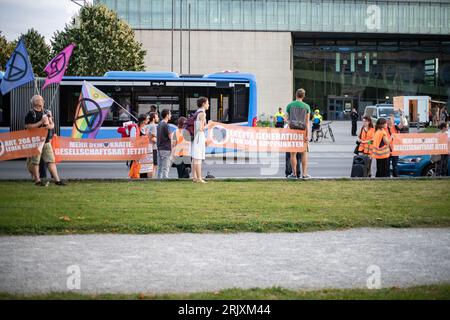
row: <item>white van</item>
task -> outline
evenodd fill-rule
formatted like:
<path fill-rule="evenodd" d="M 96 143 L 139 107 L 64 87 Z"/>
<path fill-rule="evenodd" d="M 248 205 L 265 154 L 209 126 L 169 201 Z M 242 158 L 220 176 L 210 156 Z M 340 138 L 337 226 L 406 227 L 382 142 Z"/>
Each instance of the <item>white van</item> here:
<path fill-rule="evenodd" d="M 377 123 L 375 122 L 380 118 L 384 118 L 389 119 L 393 114 L 395 118 L 393 105 L 391 104 L 378 104 L 376 105 L 370 106 L 366 106 L 364 114 L 364 116 L 367 116 L 371 117 L 373 123 Z"/>

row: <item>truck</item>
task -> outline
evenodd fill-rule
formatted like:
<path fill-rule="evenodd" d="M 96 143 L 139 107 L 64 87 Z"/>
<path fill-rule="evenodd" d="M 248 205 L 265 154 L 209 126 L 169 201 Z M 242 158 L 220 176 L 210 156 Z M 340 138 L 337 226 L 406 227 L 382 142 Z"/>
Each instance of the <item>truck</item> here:
<path fill-rule="evenodd" d="M 428 96 L 398 96 L 393 98 L 393 104 L 394 110 L 405 116 L 409 123 L 410 127 L 416 126 L 417 127 L 425 127 L 429 122 L 429 115 L 431 104 L 431 98 Z"/>

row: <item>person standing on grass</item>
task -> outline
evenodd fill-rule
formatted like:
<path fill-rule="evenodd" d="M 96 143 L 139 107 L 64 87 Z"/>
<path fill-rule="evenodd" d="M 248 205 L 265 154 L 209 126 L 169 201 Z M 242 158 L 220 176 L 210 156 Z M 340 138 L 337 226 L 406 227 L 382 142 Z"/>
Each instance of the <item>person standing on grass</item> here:
<path fill-rule="evenodd" d="M 202 163 L 205 159 L 206 137 L 205 138 L 206 117 L 206 113 L 201 111 L 198 115 L 194 125 L 194 140 L 192 143 L 192 149 L 193 171 L 193 182 L 206 183 L 202 178 Z"/>
<path fill-rule="evenodd" d="M 25 118 L 25 129 L 42 128 L 46 128 L 48 132 L 44 145 L 40 154 L 31 157 L 27 159 L 27 169 L 31 174 L 37 186 L 48 186 L 48 182 L 43 182 L 40 177 L 39 168 L 41 157 L 47 165 L 52 177 L 54 180 L 56 185 L 61 186 L 67 185 L 62 181 L 60 180 L 55 162 L 54 154 L 51 143 L 51 140 L 53 136 L 54 128 L 54 124 L 52 114 L 50 110 L 44 110 L 44 104 L 45 102 L 42 96 L 38 95 L 34 95 L 31 99 L 32 109 L 27 114 Z"/>
<path fill-rule="evenodd" d="M 179 179 L 185 178 L 189 178 L 191 167 L 190 154 L 191 156 L 190 147 L 190 142 L 185 138 L 188 137 L 188 133 L 186 129 L 183 129 L 186 119 L 185 117 L 180 117 L 177 124 L 178 128 L 173 134 L 172 137 L 173 145 L 172 154 L 173 162 L 176 166 Z"/>
<path fill-rule="evenodd" d="M 306 92 L 302 87 L 296 91 L 296 100 L 288 104 L 286 110 L 286 120 L 288 120 L 289 128 L 295 130 L 302 130 L 305 132 L 304 137 L 304 144 L 305 148 L 302 154 L 301 160 L 302 164 L 302 178 L 307 179 L 312 177 L 307 174 L 308 164 L 308 143 L 309 125 L 309 121 L 311 110 L 309 105 L 303 102 L 304 97 L 305 99 Z M 297 179 L 297 152 L 291 152 L 290 159 L 291 163 L 292 173 L 286 178 L 291 179 Z"/>
<path fill-rule="evenodd" d="M 171 157 L 171 145 L 172 143 L 168 123 L 171 119 L 171 111 L 165 108 L 161 113 L 162 120 L 160 122 L 157 127 L 157 140 L 158 162 L 158 179 L 168 179 L 169 172 L 171 163 L 170 159 Z"/>
<path fill-rule="evenodd" d="M 393 147 L 393 135 L 396 134 L 400 134 L 403 127 L 402 126 L 401 122 L 400 122 L 399 126 L 395 125 L 394 117 L 393 115 L 386 121 L 388 121 L 388 125 L 387 129 L 388 133 L 388 137 L 390 141 L 390 149 L 392 153 Z M 391 155 L 389 159 L 389 166 L 392 165 L 392 176 L 394 177 L 398 177 L 398 164 L 399 156 L 395 156 Z M 390 173 L 389 171 L 389 175 L 390 177 Z"/>
<path fill-rule="evenodd" d="M 159 122 L 159 117 L 157 112 L 150 112 L 149 115 L 149 123 L 147 126 L 148 131 L 150 139 L 150 143 L 152 147 L 153 157 L 153 171 L 150 175 L 151 179 L 157 172 L 158 161 L 157 152 L 157 125 Z"/>
<path fill-rule="evenodd" d="M 387 120 L 384 118 L 379 118 L 376 124 L 374 137 L 373 140 L 372 155 L 376 160 L 377 169 L 376 173 L 376 177 L 389 177 L 389 168 L 390 146 L 390 141 L 388 137 L 386 132 L 387 124 Z"/>
<path fill-rule="evenodd" d="M 439 165 L 437 169 L 436 175 L 439 176 L 449 176 L 448 165 L 450 151 L 449 149 L 449 154 L 442 154 L 441 156 Z M 441 133 L 449 135 L 448 134 L 448 124 L 445 122 L 441 123 L 440 123 L 438 127 L 440 131 L 438 132 Z"/>
<path fill-rule="evenodd" d="M 141 114 L 138 119 L 137 128 L 135 125 L 130 131 L 130 138 L 134 138 L 142 136 L 148 136 L 148 132 L 147 125 L 149 121 L 149 116 L 145 114 Z M 152 150 L 150 145 L 147 150 L 147 154 L 145 158 L 141 160 L 133 160 L 141 162 L 140 178 L 148 178 L 151 173 L 152 158 Z"/>
<path fill-rule="evenodd" d="M 369 177 L 371 177 L 372 152 L 372 144 L 375 131 L 370 117 L 366 116 L 363 119 L 363 126 L 361 129 L 359 136 L 357 140 L 359 143 L 358 152 L 368 156 L 367 175 Z"/>

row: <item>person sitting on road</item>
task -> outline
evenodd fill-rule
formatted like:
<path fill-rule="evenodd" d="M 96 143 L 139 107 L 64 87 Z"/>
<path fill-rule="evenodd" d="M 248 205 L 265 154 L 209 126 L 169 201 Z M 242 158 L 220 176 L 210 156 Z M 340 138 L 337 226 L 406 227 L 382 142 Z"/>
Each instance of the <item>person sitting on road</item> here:
<path fill-rule="evenodd" d="M 316 133 L 316 137 L 315 141 L 317 142 L 318 140 L 320 128 L 322 121 L 322 115 L 320 114 L 320 110 L 316 109 L 313 116 L 312 123 L 312 132 L 310 142 L 312 142 L 314 137 L 314 133 Z"/>

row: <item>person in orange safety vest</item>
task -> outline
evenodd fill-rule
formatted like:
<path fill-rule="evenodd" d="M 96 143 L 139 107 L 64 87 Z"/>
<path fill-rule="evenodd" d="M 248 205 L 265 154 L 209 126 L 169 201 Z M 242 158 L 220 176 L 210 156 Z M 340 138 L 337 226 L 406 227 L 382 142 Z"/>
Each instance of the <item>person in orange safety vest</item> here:
<path fill-rule="evenodd" d="M 363 119 L 363 126 L 361 130 L 357 140 L 359 143 L 358 152 L 368 156 L 367 172 L 367 176 L 371 178 L 371 167 L 372 161 L 371 157 L 372 153 L 372 146 L 373 138 L 375 131 L 370 117 L 366 116 Z"/>
<path fill-rule="evenodd" d="M 386 131 L 387 125 L 387 120 L 383 118 L 379 118 L 376 124 L 375 132 L 373 140 L 372 153 L 372 157 L 376 159 L 377 170 L 376 173 L 376 177 L 389 177 L 389 168 L 390 146 L 390 140 Z"/>

